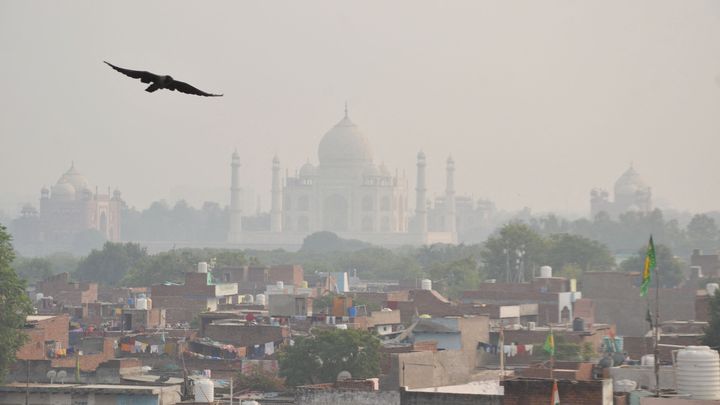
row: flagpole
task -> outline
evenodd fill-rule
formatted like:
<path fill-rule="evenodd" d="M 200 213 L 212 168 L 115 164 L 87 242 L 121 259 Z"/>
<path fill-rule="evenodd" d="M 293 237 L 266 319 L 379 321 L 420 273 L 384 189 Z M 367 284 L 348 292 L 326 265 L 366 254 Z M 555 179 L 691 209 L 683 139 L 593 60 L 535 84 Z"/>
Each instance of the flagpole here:
<path fill-rule="evenodd" d="M 551 379 L 554 379 L 555 356 L 556 349 L 555 348 L 555 340 L 553 335 L 552 326 L 551 324 L 550 326 L 550 333 L 552 337 L 552 343 L 551 362 L 551 369 L 550 373 Z"/>

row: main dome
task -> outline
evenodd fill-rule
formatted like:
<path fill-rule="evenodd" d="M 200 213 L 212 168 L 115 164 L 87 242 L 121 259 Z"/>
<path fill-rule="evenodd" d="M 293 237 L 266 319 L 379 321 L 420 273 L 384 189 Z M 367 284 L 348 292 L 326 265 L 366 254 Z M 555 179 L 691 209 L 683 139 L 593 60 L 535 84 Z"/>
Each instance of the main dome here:
<path fill-rule="evenodd" d="M 640 191 L 645 191 L 649 188 L 637 172 L 636 172 L 632 166 L 615 182 L 615 194 L 634 194 Z"/>
<path fill-rule="evenodd" d="M 58 185 L 66 183 L 72 186 L 74 190 L 78 192 L 88 188 L 88 183 L 85 177 L 76 170 L 73 163 L 68 171 L 61 176 L 57 183 Z"/>
<path fill-rule="evenodd" d="M 367 139 L 353 122 L 349 118 L 346 113 L 344 118 L 324 135 L 319 145 L 318 152 L 320 164 L 333 166 L 362 165 L 371 164 L 373 159 L 370 145 Z"/>

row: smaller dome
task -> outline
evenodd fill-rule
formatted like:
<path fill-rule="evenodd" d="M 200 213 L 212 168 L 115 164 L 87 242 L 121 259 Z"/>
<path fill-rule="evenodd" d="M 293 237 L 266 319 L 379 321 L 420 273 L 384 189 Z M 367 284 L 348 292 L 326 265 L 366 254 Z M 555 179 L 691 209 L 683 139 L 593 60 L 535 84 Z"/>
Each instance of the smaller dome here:
<path fill-rule="evenodd" d="M 312 177 L 316 176 L 317 172 L 317 171 L 316 167 L 309 162 L 306 162 L 301 168 L 299 173 L 300 177 Z"/>
<path fill-rule="evenodd" d="M 74 187 L 69 183 L 64 182 L 57 184 L 52 187 L 52 193 L 51 198 L 64 201 L 74 200 L 76 191 Z"/>
<path fill-rule="evenodd" d="M 373 164 L 369 164 L 371 165 L 368 165 L 364 168 L 362 173 L 364 177 L 377 177 L 381 175 L 380 170 Z"/>

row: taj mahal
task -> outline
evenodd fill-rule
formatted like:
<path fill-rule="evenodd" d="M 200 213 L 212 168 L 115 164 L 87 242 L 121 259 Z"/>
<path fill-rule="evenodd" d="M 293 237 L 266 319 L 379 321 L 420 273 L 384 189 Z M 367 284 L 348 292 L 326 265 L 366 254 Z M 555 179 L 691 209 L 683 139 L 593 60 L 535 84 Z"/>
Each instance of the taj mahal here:
<path fill-rule="evenodd" d="M 268 231 L 246 231 L 242 230 L 241 187 L 239 183 L 240 156 L 236 150 L 232 155 L 231 166 L 230 219 L 228 243 L 249 247 L 299 247 L 306 236 L 319 231 L 331 231 L 344 238 L 360 240 L 383 246 L 418 245 L 437 243 L 457 243 L 456 200 L 454 186 L 455 163 L 450 156 L 446 161 L 446 186 L 441 204 L 434 207 L 428 203 L 426 183 L 426 156 L 422 151 L 417 154 L 417 174 L 414 207 L 410 207 L 410 191 L 405 176 L 391 170 L 384 164 L 376 164 L 369 141 L 349 116 L 346 107 L 344 117 L 323 136 L 318 147 L 318 165 L 307 162 L 292 176 L 282 176 L 281 161 L 277 155 L 272 159 L 270 225 Z"/>

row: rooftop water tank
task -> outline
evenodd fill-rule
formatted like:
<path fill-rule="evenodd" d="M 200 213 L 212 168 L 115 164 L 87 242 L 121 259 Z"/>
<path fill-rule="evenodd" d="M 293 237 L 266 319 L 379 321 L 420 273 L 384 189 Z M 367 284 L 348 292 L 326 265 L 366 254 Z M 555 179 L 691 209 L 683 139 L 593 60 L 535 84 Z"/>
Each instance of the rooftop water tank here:
<path fill-rule="evenodd" d="M 573 320 L 572 327 L 573 331 L 576 332 L 580 332 L 584 331 L 585 328 L 584 323 L 584 319 L 580 318 L 581 317 L 577 317 Z"/>
<path fill-rule="evenodd" d="M 432 290 L 432 281 L 429 279 L 422 279 L 421 282 L 421 289 L 424 290 Z"/>
<path fill-rule="evenodd" d="M 42 300 L 44 296 L 44 294 L 42 293 L 36 293 L 35 296 L 35 300 L 36 302 Z"/>
<path fill-rule="evenodd" d="M 646 354 L 641 357 L 641 366 L 645 366 L 646 367 L 650 366 L 654 366 L 654 354 Z"/>
<path fill-rule="evenodd" d="M 717 351 L 711 349 L 707 346 L 689 346 L 678 351 L 677 358 L 676 380 L 679 394 L 683 394 L 690 395 L 692 399 L 720 400 L 720 357 Z"/>
<path fill-rule="evenodd" d="M 147 300 L 146 298 L 138 298 L 136 301 L 136 303 L 135 308 L 138 309 L 146 310 L 148 309 Z"/>
<path fill-rule="evenodd" d="M 243 302 L 246 303 L 250 304 L 254 303 L 254 298 L 252 294 L 248 294 L 243 297 Z"/>
<path fill-rule="evenodd" d="M 614 380 L 613 385 L 613 392 L 630 392 L 634 391 L 637 387 L 637 382 L 627 379 L 621 379 L 619 380 Z"/>
<path fill-rule="evenodd" d="M 255 297 L 256 304 L 259 305 L 266 305 L 266 296 L 263 294 L 257 294 Z"/>
<path fill-rule="evenodd" d="M 195 381 L 193 390 L 195 402 L 200 403 L 214 403 L 214 385 L 212 381 L 208 379 L 203 378 Z"/>
<path fill-rule="evenodd" d="M 708 283 L 706 286 L 706 290 L 708 295 L 713 296 L 720 286 L 718 283 Z"/>
<path fill-rule="evenodd" d="M 552 268 L 549 266 L 541 266 L 540 271 L 540 278 L 551 278 L 552 276 Z"/>
<path fill-rule="evenodd" d="M 306 281 L 302 281 L 301 286 L 303 288 L 308 288 L 308 282 Z"/>
<path fill-rule="evenodd" d="M 284 288 L 284 282 L 282 281 L 277 281 L 276 284 L 277 288 L 281 290 Z"/>
<path fill-rule="evenodd" d="M 207 273 L 208 271 L 208 266 L 207 262 L 199 262 L 198 265 L 198 273 Z"/>

